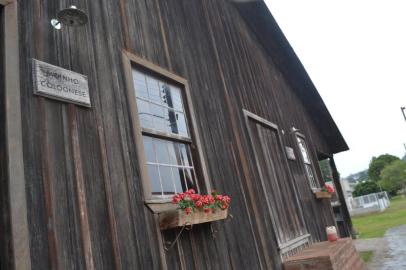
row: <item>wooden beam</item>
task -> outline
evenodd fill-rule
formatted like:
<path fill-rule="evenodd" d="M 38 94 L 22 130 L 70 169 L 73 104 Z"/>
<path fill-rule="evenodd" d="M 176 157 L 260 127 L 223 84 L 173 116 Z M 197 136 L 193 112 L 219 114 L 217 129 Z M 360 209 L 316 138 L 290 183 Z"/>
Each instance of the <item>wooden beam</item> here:
<path fill-rule="evenodd" d="M 0 0 L 0 4 L 5 5 L 4 10 L 5 21 L 4 25 L 5 45 L 5 76 L 6 130 L 7 146 L 9 185 L 10 207 L 11 233 L 14 267 L 16 269 L 31 269 L 29 234 L 27 216 L 27 207 L 25 185 L 25 180 L 23 154 L 23 149 L 20 96 L 19 59 L 19 45 L 17 7 L 17 1 L 11 0 Z"/>
<path fill-rule="evenodd" d="M 1 5 L 5 6 L 14 2 L 16 2 L 16 0 L 0 0 L 0 5 Z"/>

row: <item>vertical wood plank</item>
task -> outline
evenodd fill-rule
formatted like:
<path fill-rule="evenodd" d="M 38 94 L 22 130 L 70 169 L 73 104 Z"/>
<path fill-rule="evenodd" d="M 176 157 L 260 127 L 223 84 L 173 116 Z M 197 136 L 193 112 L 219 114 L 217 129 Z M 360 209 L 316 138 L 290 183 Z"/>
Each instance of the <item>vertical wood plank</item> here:
<path fill-rule="evenodd" d="M 71 132 L 72 144 L 73 161 L 75 165 L 75 169 L 76 187 L 78 195 L 79 203 L 80 214 L 81 230 L 81 234 L 83 243 L 85 260 L 86 264 L 86 269 L 93 270 L 94 266 L 91 241 L 87 207 L 84 182 L 82 171 L 83 170 L 80 152 L 80 147 L 78 135 L 78 126 L 76 118 L 76 110 L 74 105 L 70 104 L 68 108 L 69 116 L 69 120 Z"/>
<path fill-rule="evenodd" d="M 5 121 L 7 144 L 8 181 L 10 206 L 11 232 L 12 236 L 13 258 L 14 268 L 24 270 L 31 268 L 28 221 L 27 220 L 27 204 L 25 186 L 26 183 L 24 171 L 23 150 L 22 146 L 23 138 L 21 116 L 20 90 L 19 47 L 18 1 L 16 1 L 8 2 L 4 9 L 4 45 L 5 55 L 4 64 L 5 66 L 4 75 L 6 79 L 5 84 L 5 105 L 6 117 Z"/>

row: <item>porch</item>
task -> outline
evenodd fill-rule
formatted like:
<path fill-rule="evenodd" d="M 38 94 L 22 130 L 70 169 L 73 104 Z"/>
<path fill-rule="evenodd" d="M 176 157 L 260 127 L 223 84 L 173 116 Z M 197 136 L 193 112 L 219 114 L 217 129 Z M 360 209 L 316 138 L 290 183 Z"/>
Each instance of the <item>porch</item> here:
<path fill-rule="evenodd" d="M 323 242 L 317 243 L 301 251 L 300 252 L 284 261 L 284 269 L 287 270 L 350 270 L 361 270 L 365 268 L 362 260 L 356 250 L 351 238 L 342 238 L 335 242 Z"/>

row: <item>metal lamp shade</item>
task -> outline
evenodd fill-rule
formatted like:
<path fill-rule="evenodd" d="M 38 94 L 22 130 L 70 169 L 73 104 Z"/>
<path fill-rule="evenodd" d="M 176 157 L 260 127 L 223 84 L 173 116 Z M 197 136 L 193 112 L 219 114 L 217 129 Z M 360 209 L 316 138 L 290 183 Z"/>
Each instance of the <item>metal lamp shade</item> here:
<path fill-rule="evenodd" d="M 57 19 L 63 24 L 67 26 L 75 26 L 73 27 L 85 25 L 88 21 L 88 17 L 85 12 L 81 10 L 76 8 L 76 6 L 71 6 L 68 8 L 60 11 L 57 15 Z"/>

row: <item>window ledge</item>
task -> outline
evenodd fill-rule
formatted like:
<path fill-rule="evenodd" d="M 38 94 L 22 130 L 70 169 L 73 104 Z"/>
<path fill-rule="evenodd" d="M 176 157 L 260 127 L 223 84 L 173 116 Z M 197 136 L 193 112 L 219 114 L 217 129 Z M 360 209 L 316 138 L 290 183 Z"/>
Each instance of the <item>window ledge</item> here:
<path fill-rule="evenodd" d="M 170 211 L 174 211 L 177 209 L 177 205 L 171 203 L 171 199 L 156 199 L 152 200 L 146 200 L 145 203 L 148 208 L 154 213 L 157 214 Z"/>

